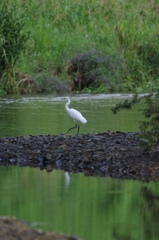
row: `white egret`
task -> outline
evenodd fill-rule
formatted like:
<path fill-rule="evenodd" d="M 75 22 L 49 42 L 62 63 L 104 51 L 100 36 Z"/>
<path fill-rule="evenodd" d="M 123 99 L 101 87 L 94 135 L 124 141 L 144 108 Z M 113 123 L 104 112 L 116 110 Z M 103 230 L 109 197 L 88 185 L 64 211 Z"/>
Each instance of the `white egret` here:
<path fill-rule="evenodd" d="M 74 121 L 75 123 L 75 127 L 69 128 L 69 129 L 66 133 L 66 134 L 71 130 L 78 127 L 77 134 L 78 136 L 80 126 L 79 123 L 80 121 L 82 124 L 86 124 L 87 120 L 84 118 L 80 112 L 72 108 L 71 109 L 68 107 L 71 102 L 69 98 L 68 97 L 65 97 L 61 99 L 67 99 L 67 103 L 65 105 L 65 109 L 66 111 Z"/>

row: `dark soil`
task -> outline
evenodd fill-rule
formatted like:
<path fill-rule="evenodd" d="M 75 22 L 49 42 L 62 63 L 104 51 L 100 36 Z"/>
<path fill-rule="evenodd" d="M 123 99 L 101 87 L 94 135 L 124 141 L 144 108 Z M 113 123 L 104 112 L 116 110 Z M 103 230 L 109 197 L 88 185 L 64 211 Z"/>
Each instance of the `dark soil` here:
<path fill-rule="evenodd" d="M 13 218 L 5 217 L 0 217 L 0 240 L 77 240 L 77 238 L 76 237 L 72 237 L 66 236 L 62 234 L 56 234 L 49 232 L 44 232 L 40 230 L 34 230 L 25 226 L 28 224 L 25 222 L 19 221 Z"/>
<path fill-rule="evenodd" d="M 139 133 L 133 133 L 111 132 L 107 131 L 107 132 L 98 134 L 74 135 L 49 135 L 45 136 L 43 135 L 22 137 L 6 138 L 0 139 L 0 165 L 14 165 L 36 167 L 44 169 L 49 172 L 55 169 L 59 169 L 70 172 L 82 172 L 87 175 L 100 176 L 108 176 L 116 178 L 136 179 L 149 181 L 152 180 L 159 180 L 159 146 L 152 152 L 143 152 L 139 145 L 138 137 Z"/>

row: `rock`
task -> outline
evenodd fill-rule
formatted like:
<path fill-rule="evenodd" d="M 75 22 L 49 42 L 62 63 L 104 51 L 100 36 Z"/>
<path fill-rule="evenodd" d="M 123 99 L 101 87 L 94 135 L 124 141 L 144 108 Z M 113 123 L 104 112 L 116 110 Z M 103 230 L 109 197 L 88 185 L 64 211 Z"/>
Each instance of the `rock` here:
<path fill-rule="evenodd" d="M 35 239 L 40 240 L 78 240 L 78 238 L 73 236 L 67 236 L 63 234 L 57 234 L 49 232 L 45 232 L 41 230 L 35 230 L 26 226 L 26 224 L 29 225 L 26 222 L 17 220 L 15 218 L 7 217 L 0 217 L 0 240 L 8 240 L 6 239 L 15 240 L 20 240 L 18 239 L 25 240 L 31 240 Z"/>
<path fill-rule="evenodd" d="M 69 169 L 76 172 L 82 172 L 96 176 L 108 176 L 120 178 L 127 178 L 145 180 L 159 180 L 159 146 L 152 152 L 143 152 L 139 145 L 138 137 L 139 133 L 112 132 L 108 131 L 104 133 L 76 135 L 51 135 L 43 136 L 45 135 L 31 136 L 31 135 L 24 137 L 4 138 L 0 139 L 0 165 L 15 165 L 35 167 L 42 169 L 46 169 L 47 172 L 57 168 L 66 171 Z"/>

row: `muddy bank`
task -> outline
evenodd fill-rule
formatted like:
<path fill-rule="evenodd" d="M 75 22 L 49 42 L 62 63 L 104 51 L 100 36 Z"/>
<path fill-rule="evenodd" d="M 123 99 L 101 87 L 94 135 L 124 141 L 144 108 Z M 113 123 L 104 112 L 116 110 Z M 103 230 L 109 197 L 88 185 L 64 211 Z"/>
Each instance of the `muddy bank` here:
<path fill-rule="evenodd" d="M 151 153 L 147 152 L 144 153 L 140 147 L 137 137 L 139 133 L 133 133 L 111 132 L 108 131 L 100 134 L 72 135 L 50 135 L 44 136 L 44 135 L 9 138 L 4 138 L 0 139 L 0 165 L 13 165 L 37 167 L 41 169 L 45 169 L 49 172 L 55 169 L 59 169 L 71 172 L 82 172 L 87 175 L 102 176 L 108 176 L 116 178 L 138 179 L 143 180 L 159 180 L 159 147 Z"/>
<path fill-rule="evenodd" d="M 34 230 L 28 227 L 28 223 L 26 222 L 19 221 L 14 218 L 6 217 L 0 217 L 0 240 L 23 240 L 65 240 L 78 240 L 78 238 L 71 236 L 66 236 L 62 234 L 56 234 L 49 232 L 45 232 L 41 230 Z"/>

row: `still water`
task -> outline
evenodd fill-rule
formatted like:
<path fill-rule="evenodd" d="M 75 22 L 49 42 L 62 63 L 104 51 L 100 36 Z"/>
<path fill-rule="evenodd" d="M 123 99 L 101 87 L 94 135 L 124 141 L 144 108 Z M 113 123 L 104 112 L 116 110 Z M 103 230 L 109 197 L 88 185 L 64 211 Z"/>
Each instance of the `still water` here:
<path fill-rule="evenodd" d="M 107 178 L 87 177 L 82 174 L 65 173 L 61 171 L 53 171 L 49 173 L 36 169 L 26 167 L 22 168 L 18 167 L 8 167 L 0 166 L 0 174 L 1 178 L 0 191 L 1 195 L 0 202 L 0 216 L 7 215 L 41 224 L 37 227 L 46 230 L 74 235 L 78 235 L 82 240 L 118 240 L 129 239 L 136 240 L 159 239 L 159 182 L 145 182 Z M 20 97 L 0 98 L 0 137 L 19 136 L 43 134 L 57 134 L 64 133 L 69 127 L 73 126 L 73 122 L 66 113 L 64 107 L 64 101 L 61 101 L 61 96 L 41 96 L 37 97 Z M 87 120 L 87 124 L 81 126 L 80 133 L 86 133 L 103 132 L 107 130 L 114 131 L 139 131 L 139 121 L 142 120 L 142 116 L 138 110 L 144 106 L 141 105 L 135 108 L 130 112 L 122 111 L 117 115 L 113 115 L 110 108 L 126 96 L 116 95 L 80 95 L 71 97 L 72 101 L 71 106 L 81 111 L 84 116 Z M 71 133 L 76 133 L 76 130 Z"/>
<path fill-rule="evenodd" d="M 7 136 L 7 137 L 12 136 L 46 134 L 56 134 L 65 133 L 70 127 L 74 126 L 73 120 L 69 117 L 65 111 L 64 105 L 66 102 L 65 100 L 61 100 L 61 97 L 45 96 L 38 97 L 27 97 L 11 98 L 0 98 L 0 137 Z M 71 99 L 72 101 L 70 105 L 71 108 L 75 108 L 80 111 L 87 120 L 88 121 L 86 125 L 82 125 L 80 129 L 80 133 L 86 133 L 103 132 L 107 130 L 114 131 L 118 130 L 123 131 L 138 131 L 139 121 L 142 119 L 140 111 L 140 107 L 136 107 L 131 111 L 122 111 L 115 115 L 112 113 L 111 108 L 113 106 L 124 98 L 130 96 L 124 95 L 117 94 L 113 95 L 86 95 L 72 96 Z M 76 133 L 77 129 L 71 132 Z"/>

